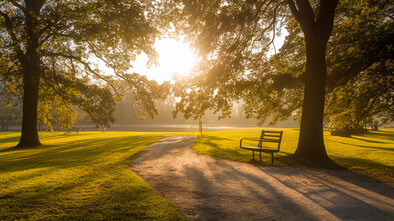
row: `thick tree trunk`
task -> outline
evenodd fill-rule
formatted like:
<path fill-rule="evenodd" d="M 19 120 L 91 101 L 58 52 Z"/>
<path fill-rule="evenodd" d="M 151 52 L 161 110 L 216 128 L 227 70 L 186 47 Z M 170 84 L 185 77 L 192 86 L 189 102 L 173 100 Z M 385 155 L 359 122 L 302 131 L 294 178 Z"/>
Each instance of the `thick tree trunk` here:
<path fill-rule="evenodd" d="M 304 96 L 302 113 L 298 146 L 296 151 L 294 157 L 316 164 L 327 165 L 330 161 L 325 149 L 323 134 L 323 120 L 325 97 L 326 78 L 327 72 L 325 56 L 327 43 L 332 31 L 335 11 L 339 0 L 319 0 L 318 5 L 317 14 L 308 0 L 287 0 L 292 13 L 300 25 L 305 37 L 306 49 L 306 69 L 304 75 L 305 79 Z"/>
<path fill-rule="evenodd" d="M 18 147 L 26 147 L 41 146 L 38 135 L 37 120 L 37 109 L 39 88 L 40 74 L 39 62 L 38 55 L 34 56 L 34 55 L 27 58 L 23 70 L 23 87 L 24 91 L 23 100 L 23 109 L 22 128 L 21 137 L 19 142 Z"/>
<path fill-rule="evenodd" d="M 41 69 L 40 58 L 38 52 L 40 31 L 37 16 L 41 8 L 45 1 L 41 0 L 42 1 L 26 1 L 26 11 L 25 15 L 26 19 L 26 34 L 27 38 L 26 43 L 26 52 L 18 56 L 22 66 L 23 78 L 23 108 L 22 129 L 20 141 L 17 147 L 27 147 L 40 146 L 41 144 L 38 137 L 37 118 L 37 108 L 38 100 Z"/>
<path fill-rule="evenodd" d="M 330 161 L 327 155 L 325 148 L 323 136 L 323 120 L 325 96 L 326 76 L 326 63 L 325 58 L 326 46 L 326 42 L 317 38 L 306 40 L 306 54 L 307 60 L 305 74 L 305 81 L 304 96 L 300 130 L 298 146 L 294 156 L 308 161 L 312 161 L 317 164 L 325 164 Z"/>

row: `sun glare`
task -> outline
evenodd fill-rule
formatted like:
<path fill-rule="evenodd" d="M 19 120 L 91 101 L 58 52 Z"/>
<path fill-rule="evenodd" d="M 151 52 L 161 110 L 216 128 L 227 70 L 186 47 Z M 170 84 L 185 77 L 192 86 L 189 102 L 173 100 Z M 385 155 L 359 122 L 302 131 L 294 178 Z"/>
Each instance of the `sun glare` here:
<path fill-rule="evenodd" d="M 143 55 L 139 56 L 133 65 L 132 71 L 142 74 L 146 75 L 150 79 L 156 80 L 157 82 L 161 83 L 165 81 L 171 80 L 174 74 L 183 75 L 188 74 L 196 63 L 197 57 L 193 51 L 188 44 L 172 39 L 164 39 L 158 40 L 155 44 L 155 48 L 159 55 L 158 61 L 160 66 L 154 66 L 150 68 L 146 67 L 147 56 Z"/>

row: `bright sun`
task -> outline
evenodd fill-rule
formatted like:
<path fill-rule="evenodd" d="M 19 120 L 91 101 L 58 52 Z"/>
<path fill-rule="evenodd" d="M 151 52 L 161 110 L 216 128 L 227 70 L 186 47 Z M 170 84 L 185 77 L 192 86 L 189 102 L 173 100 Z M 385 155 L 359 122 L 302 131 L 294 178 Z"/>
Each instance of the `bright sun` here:
<path fill-rule="evenodd" d="M 160 66 L 154 66 L 150 68 L 146 68 L 147 55 L 140 55 L 134 63 L 132 71 L 142 74 L 146 75 L 150 79 L 156 80 L 159 83 L 170 80 L 174 74 L 184 75 L 189 73 L 196 62 L 197 58 L 193 51 L 188 44 L 172 39 L 165 38 L 157 41 L 154 46 L 159 55 L 158 61 Z"/>

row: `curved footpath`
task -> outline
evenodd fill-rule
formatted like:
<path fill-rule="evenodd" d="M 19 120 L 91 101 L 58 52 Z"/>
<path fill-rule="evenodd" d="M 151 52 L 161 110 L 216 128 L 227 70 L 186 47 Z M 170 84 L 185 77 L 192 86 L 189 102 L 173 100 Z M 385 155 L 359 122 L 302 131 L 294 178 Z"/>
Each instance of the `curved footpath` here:
<path fill-rule="evenodd" d="M 394 220 L 394 188 L 351 172 L 343 170 L 320 170 L 279 166 L 256 165 L 211 157 L 196 153 L 190 148 L 196 137 L 166 137 L 141 152 L 131 163 L 132 170 L 160 194 L 164 197 L 173 202 L 186 217 L 198 220 Z"/>

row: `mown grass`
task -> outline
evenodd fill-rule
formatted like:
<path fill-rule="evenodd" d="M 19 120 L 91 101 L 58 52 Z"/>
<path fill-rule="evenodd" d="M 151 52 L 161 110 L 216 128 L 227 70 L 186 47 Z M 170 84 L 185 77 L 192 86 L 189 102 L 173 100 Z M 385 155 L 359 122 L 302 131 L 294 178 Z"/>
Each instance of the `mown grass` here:
<path fill-rule="evenodd" d="M 104 133 L 94 132 L 85 132 L 77 134 L 69 134 L 61 132 L 49 133 L 40 133 L 41 142 L 45 145 L 40 147 L 27 149 L 16 149 L 12 148 L 17 144 L 20 134 L 15 132 L 1 132 L 0 137 L 0 220 L 137 220 L 181 220 L 185 219 L 176 209 L 174 205 L 161 197 L 129 169 L 129 163 L 137 153 L 164 136 L 181 135 L 197 135 L 197 133 L 157 133 L 111 132 Z M 328 154 L 337 164 L 354 171 L 365 174 L 379 180 L 393 184 L 394 168 L 394 130 L 383 130 L 362 135 L 352 136 L 353 138 L 333 137 L 325 130 L 325 141 Z M 230 129 L 225 132 L 204 132 L 193 145 L 193 149 L 200 153 L 240 161 L 251 162 L 251 152 L 239 148 L 239 141 L 241 137 L 259 137 L 261 128 L 243 128 L 241 129 Z M 293 165 L 290 157 L 296 149 L 298 138 L 298 129 L 277 129 L 284 130 L 281 152 L 275 155 L 275 165 Z M 270 164 L 270 156 L 263 153 L 263 163 Z"/>
<path fill-rule="evenodd" d="M 137 219 L 146 220 L 180 220 L 185 219 L 176 209 L 173 204 L 162 198 L 136 175 L 129 169 L 129 163 L 134 155 L 159 139 L 163 136 L 156 134 L 121 132 L 109 132 L 105 133 L 87 132 L 78 134 L 54 133 L 40 133 L 41 142 L 45 145 L 40 147 L 27 149 L 13 149 L 19 138 L 19 133 L 13 132 L 8 133 L 2 132 L 0 136 L 0 220 L 133 220 Z"/>
<path fill-rule="evenodd" d="M 334 162 L 343 167 L 371 177 L 381 181 L 394 184 L 394 130 L 384 129 L 383 130 L 360 135 L 354 135 L 350 138 L 331 136 L 328 131 L 324 131 L 326 149 L 329 156 Z M 262 129 L 252 128 L 248 131 L 238 131 L 230 130 L 227 132 L 208 132 L 198 138 L 197 142 L 193 145 L 193 149 L 200 153 L 217 157 L 247 162 L 252 161 L 252 152 L 247 150 L 239 149 L 240 137 L 254 137 L 258 138 Z M 276 128 L 271 130 L 284 130 L 280 153 L 275 154 L 274 159 L 274 165 L 294 165 L 295 163 L 290 157 L 295 151 L 297 146 L 299 130 L 295 129 Z M 262 153 L 263 163 L 270 164 L 270 155 Z M 259 160 L 256 154 L 256 160 Z"/>

